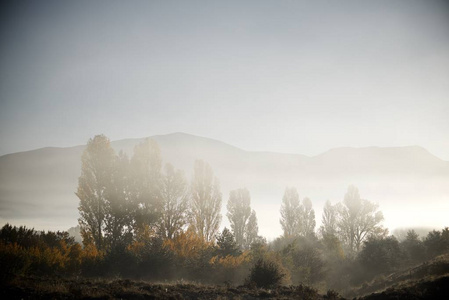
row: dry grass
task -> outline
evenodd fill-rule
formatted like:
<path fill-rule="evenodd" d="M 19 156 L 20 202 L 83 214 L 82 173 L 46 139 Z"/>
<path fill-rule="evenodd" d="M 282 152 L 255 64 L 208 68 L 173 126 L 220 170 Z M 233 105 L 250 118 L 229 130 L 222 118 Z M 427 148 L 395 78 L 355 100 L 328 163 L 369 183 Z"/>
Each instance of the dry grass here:
<path fill-rule="evenodd" d="M 275 289 L 252 289 L 242 286 L 236 287 L 203 285 L 188 283 L 158 284 L 141 281 L 122 280 L 84 279 L 73 279 L 30 277 L 22 277 L 11 282 L 1 289 L 0 298 L 5 299 L 174 299 L 212 299 L 227 300 L 268 299 L 308 299 L 312 300 L 319 299 L 338 299 L 338 295 L 330 294 L 323 296 L 318 294 L 316 290 L 308 287 L 302 286 L 279 287 Z"/>

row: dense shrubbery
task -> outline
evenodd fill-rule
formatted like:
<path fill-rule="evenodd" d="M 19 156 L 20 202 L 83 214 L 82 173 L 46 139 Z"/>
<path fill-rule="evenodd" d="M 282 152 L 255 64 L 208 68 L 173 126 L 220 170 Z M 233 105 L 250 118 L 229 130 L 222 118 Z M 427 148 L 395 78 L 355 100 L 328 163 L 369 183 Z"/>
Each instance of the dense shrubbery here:
<path fill-rule="evenodd" d="M 254 285 L 260 288 L 270 288 L 278 286 L 281 284 L 286 275 L 282 270 L 282 268 L 277 262 L 270 260 L 262 259 L 258 259 L 252 268 L 249 276 L 247 279 L 247 285 L 251 286 Z"/>
<path fill-rule="evenodd" d="M 253 243 L 250 249 L 244 251 L 236 250 L 235 241 L 229 231 L 225 231 L 219 236 L 218 243 L 207 242 L 192 230 L 188 230 L 171 239 L 163 239 L 148 228 L 144 230 L 126 247 L 117 247 L 108 251 L 99 251 L 93 244 L 81 246 L 64 232 L 41 232 L 23 227 L 16 227 L 6 224 L 0 231 L 0 263 L 2 267 L 1 278 L 3 282 L 21 275 L 40 275 L 103 277 L 115 277 L 154 280 L 186 280 L 214 284 L 227 284 L 238 285 L 245 282 L 249 287 L 259 287 L 268 288 L 282 284 L 304 284 L 317 287 L 322 290 L 331 289 L 343 291 L 351 285 L 357 285 L 373 280 L 376 276 L 387 275 L 396 270 L 443 253 L 447 242 L 447 230 L 430 232 L 426 238 L 421 240 L 411 231 L 401 243 L 393 237 L 370 239 L 364 243 L 364 247 L 356 258 L 345 257 L 337 241 L 329 237 L 319 239 L 315 237 L 290 239 L 280 238 L 268 245 L 262 242 Z M 447 264 L 440 273 L 447 271 Z"/>

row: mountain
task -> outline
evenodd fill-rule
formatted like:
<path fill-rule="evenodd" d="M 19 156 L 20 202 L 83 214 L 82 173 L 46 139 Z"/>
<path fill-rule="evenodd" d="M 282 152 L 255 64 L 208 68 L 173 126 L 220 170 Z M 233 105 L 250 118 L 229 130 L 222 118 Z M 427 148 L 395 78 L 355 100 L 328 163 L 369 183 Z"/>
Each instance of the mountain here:
<path fill-rule="evenodd" d="M 203 159 L 211 165 L 220 182 L 223 195 L 223 215 L 230 190 L 246 186 L 251 192 L 252 204 L 258 215 L 261 233 L 270 237 L 280 234 L 279 209 L 285 186 L 297 186 L 301 198 L 308 197 L 312 199 L 319 223 L 322 205 L 329 199 L 334 203 L 342 200 L 347 187 L 351 184 L 358 186 L 362 197 L 379 203 L 386 219 L 386 224 L 392 227 L 412 225 L 443 226 L 445 221 L 444 211 L 449 211 L 449 163 L 434 156 L 424 149 L 418 146 L 386 148 L 375 147 L 357 148 L 337 148 L 313 157 L 296 154 L 246 151 L 216 140 L 180 133 L 151 136 L 160 146 L 164 163 L 169 162 L 186 173 L 187 177 L 191 178 L 194 160 Z M 81 168 L 81 156 L 85 145 L 66 148 L 44 148 L 31 151 L 9 154 L 0 157 L 0 221 L 44 229 L 66 229 L 77 224 L 78 200 L 75 193 Z M 117 152 L 121 150 L 132 156 L 133 147 L 145 139 L 125 139 L 110 143 Z"/>

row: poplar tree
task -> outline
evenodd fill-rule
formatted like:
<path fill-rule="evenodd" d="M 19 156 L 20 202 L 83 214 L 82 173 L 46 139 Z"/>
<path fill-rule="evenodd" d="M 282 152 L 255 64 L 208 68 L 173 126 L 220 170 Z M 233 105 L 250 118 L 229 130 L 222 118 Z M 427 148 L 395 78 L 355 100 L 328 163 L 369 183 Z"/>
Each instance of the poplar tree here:
<path fill-rule="evenodd" d="M 172 239 L 180 233 L 187 223 L 188 201 L 188 189 L 186 180 L 182 171 L 179 170 L 175 171 L 174 167 L 170 164 L 165 164 L 165 172 L 162 178 L 161 193 L 163 209 L 162 210 L 162 215 L 160 225 L 160 231 L 163 238 Z"/>
<path fill-rule="evenodd" d="M 107 137 L 103 135 L 96 135 L 93 139 L 89 139 L 87 146 L 82 155 L 82 163 L 81 174 L 78 181 L 78 186 L 76 194 L 80 200 L 78 209 L 80 213 L 79 222 L 81 233 L 85 244 L 93 243 L 99 249 L 104 249 L 104 234 L 105 226 L 107 194 L 112 185 L 112 178 L 115 156 L 114 152 Z"/>
<path fill-rule="evenodd" d="M 190 214 L 190 222 L 197 232 L 206 242 L 213 242 L 218 231 L 221 220 L 221 216 L 220 212 L 221 208 L 222 196 L 220 191 L 218 179 L 213 174 L 211 167 L 205 162 L 201 160 L 196 160 L 194 164 L 194 173 L 191 185 Z"/>

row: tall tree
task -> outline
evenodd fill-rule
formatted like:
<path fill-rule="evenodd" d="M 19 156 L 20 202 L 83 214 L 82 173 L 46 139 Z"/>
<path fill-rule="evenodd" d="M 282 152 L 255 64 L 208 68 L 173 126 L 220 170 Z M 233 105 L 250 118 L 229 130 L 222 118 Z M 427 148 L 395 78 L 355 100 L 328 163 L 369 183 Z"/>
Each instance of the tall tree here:
<path fill-rule="evenodd" d="M 325 204 L 323 209 L 322 220 L 322 224 L 320 228 L 320 231 L 321 235 L 326 236 L 336 236 L 337 234 L 337 211 L 335 205 L 334 207 L 328 199 Z"/>
<path fill-rule="evenodd" d="M 133 221 L 132 206 L 129 188 L 129 160 L 126 154 L 120 151 L 119 155 L 115 160 L 111 175 L 111 187 L 106 191 L 105 206 L 105 240 L 112 251 L 118 247 L 124 248 L 132 242 L 132 225 Z"/>
<path fill-rule="evenodd" d="M 313 236 L 316 224 L 315 217 L 315 212 L 312 206 L 312 201 L 308 198 L 304 198 L 302 204 L 302 208 L 300 211 L 300 222 L 302 223 L 301 230 L 302 228 L 301 234 L 302 236 L 307 237 Z"/>
<path fill-rule="evenodd" d="M 253 209 L 248 220 L 246 227 L 245 240 L 245 244 L 244 249 L 249 249 L 253 243 L 257 242 L 257 241 L 261 240 L 261 238 L 258 234 L 258 225 L 257 220 L 256 213 Z"/>
<path fill-rule="evenodd" d="M 249 191 L 245 188 L 231 191 L 227 206 L 228 213 L 227 214 L 230 223 L 231 229 L 234 235 L 237 245 L 243 248 L 247 246 L 246 239 L 247 241 L 247 233 L 248 225 L 251 214 L 250 199 L 250 195 Z M 253 228 L 250 229 L 254 230 L 254 224 L 250 224 Z"/>
<path fill-rule="evenodd" d="M 131 187 L 131 195 L 134 206 L 136 222 L 137 228 L 143 228 L 144 225 L 155 227 L 160 220 L 162 208 L 161 189 L 161 184 L 162 180 L 161 171 L 162 161 L 158 144 L 153 140 L 147 139 L 134 148 L 134 154 L 130 161 L 131 167 L 130 171 Z"/>
<path fill-rule="evenodd" d="M 233 256 L 237 256 L 241 254 L 241 253 L 237 244 L 234 236 L 230 230 L 229 230 L 225 227 L 222 232 L 222 233 L 217 235 L 216 239 L 217 241 L 217 245 L 216 250 L 219 256 L 224 257 L 228 256 L 229 255 Z"/>
<path fill-rule="evenodd" d="M 181 232 L 183 228 L 187 223 L 188 201 L 188 192 L 187 183 L 183 173 L 179 170 L 175 171 L 174 167 L 170 164 L 165 164 L 165 173 L 162 178 L 161 195 L 163 203 L 162 218 L 161 217 L 160 231 L 163 238 L 172 239 Z"/>
<path fill-rule="evenodd" d="M 214 176 L 211 168 L 208 164 L 201 160 L 196 160 L 194 164 L 194 173 L 191 185 L 191 192 L 190 211 L 191 225 L 193 225 L 198 234 L 204 238 L 208 242 L 213 241 L 218 230 L 221 220 L 221 213 L 220 215 L 222 197 L 220 192 L 218 179 Z"/>
<path fill-rule="evenodd" d="M 284 237 L 298 236 L 301 229 L 301 226 L 299 216 L 301 208 L 298 194 L 296 188 L 289 188 L 287 187 L 284 194 L 280 211 L 281 215 L 280 223 L 284 232 Z"/>
<path fill-rule="evenodd" d="M 353 186 L 350 186 L 344 198 L 343 204 L 339 203 L 338 208 L 339 219 L 338 224 L 339 234 L 342 241 L 345 244 L 350 255 L 357 253 L 360 251 L 363 242 L 370 236 L 380 236 L 385 235 L 386 231 L 379 223 L 384 220 L 382 212 L 378 211 L 378 205 L 367 200 L 361 199 L 357 188 Z"/>
<path fill-rule="evenodd" d="M 82 163 L 81 174 L 78 181 L 78 186 L 76 194 L 80 200 L 79 206 L 80 218 L 78 219 L 84 243 L 92 243 L 99 249 L 104 249 L 103 238 L 103 232 L 105 228 L 106 204 L 106 197 L 108 189 L 112 187 L 112 176 L 115 158 L 114 152 L 107 137 L 103 135 L 96 135 L 93 139 L 89 139 L 87 146 L 82 155 Z"/>

